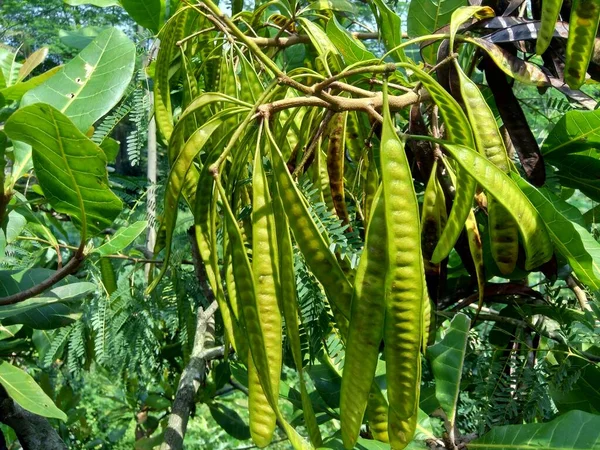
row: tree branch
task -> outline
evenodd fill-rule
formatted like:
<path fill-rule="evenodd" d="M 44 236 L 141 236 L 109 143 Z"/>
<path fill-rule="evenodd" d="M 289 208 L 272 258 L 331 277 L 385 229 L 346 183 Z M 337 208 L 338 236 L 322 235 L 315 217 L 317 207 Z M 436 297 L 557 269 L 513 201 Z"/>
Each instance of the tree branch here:
<path fill-rule="evenodd" d="M 289 37 L 277 37 L 273 38 L 255 37 L 249 38 L 257 45 L 261 47 L 277 47 L 284 48 L 299 44 L 307 44 L 311 42 L 309 35 L 303 35 L 295 34 Z M 379 33 L 352 33 L 352 36 L 360 40 L 376 40 L 380 38 Z"/>
<path fill-rule="evenodd" d="M 347 98 L 339 96 L 331 96 L 331 102 L 315 96 L 296 97 L 284 99 L 261 105 L 258 109 L 264 117 L 268 117 L 273 114 L 286 109 L 300 107 L 320 107 L 337 112 L 346 111 L 361 111 L 371 114 L 372 110 L 381 110 L 383 103 L 383 98 L 381 93 L 377 93 L 373 97 L 363 98 Z M 398 96 L 389 96 L 389 106 L 392 111 L 396 111 L 401 110 L 413 104 L 428 100 L 429 96 L 425 91 L 418 94 L 411 92 Z"/>
<path fill-rule="evenodd" d="M 206 375 L 206 361 L 211 357 L 215 357 L 223 354 L 223 347 L 206 349 L 206 346 L 212 344 L 214 340 L 214 313 L 218 307 L 216 301 L 205 311 L 200 307 L 197 312 L 197 322 L 194 342 L 189 363 L 183 371 L 165 432 L 163 445 L 160 450 L 182 450 L 190 414 L 195 403 L 195 396 Z"/>
<path fill-rule="evenodd" d="M 37 450 L 41 449 L 50 450 L 67 450 L 67 447 L 63 441 L 47 419 L 25 410 L 16 403 L 7 394 L 4 388 L 0 387 L 0 421 L 14 430 L 19 442 L 24 450 Z"/>
<path fill-rule="evenodd" d="M 43 282 L 28 289 L 7 297 L 0 298 L 0 306 L 5 306 L 19 303 L 36 296 L 42 293 L 69 275 L 75 273 L 85 259 L 84 249 L 85 247 L 83 241 L 73 257 L 65 266 L 58 270 L 51 276 Z"/>

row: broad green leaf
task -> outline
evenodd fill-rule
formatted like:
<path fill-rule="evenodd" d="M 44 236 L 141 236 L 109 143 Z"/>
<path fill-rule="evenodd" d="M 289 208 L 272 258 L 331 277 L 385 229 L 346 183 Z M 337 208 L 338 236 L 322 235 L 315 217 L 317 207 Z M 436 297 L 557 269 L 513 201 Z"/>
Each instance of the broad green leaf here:
<path fill-rule="evenodd" d="M 328 21 L 326 28 L 326 32 L 331 41 L 337 48 L 342 55 L 347 66 L 348 65 L 352 65 L 358 62 L 370 60 L 376 60 L 376 57 L 369 51 L 365 47 L 361 42 L 355 39 L 342 27 L 334 16 Z"/>
<path fill-rule="evenodd" d="M 317 0 L 312 2 L 311 2 L 307 9 L 312 10 L 331 10 L 354 14 L 358 11 L 351 1 L 345 0 Z"/>
<path fill-rule="evenodd" d="M 493 17 L 495 14 L 494 10 L 488 6 L 464 6 L 455 10 L 451 16 L 450 25 L 450 48 L 454 48 L 454 38 L 461 25 L 473 17 L 480 19 L 483 19 Z"/>
<path fill-rule="evenodd" d="M 80 299 L 96 289 L 96 285 L 88 282 L 77 282 L 55 287 L 41 295 L 14 305 L 0 306 L 0 321 L 38 308 L 54 304 L 72 302 Z M 0 273 L 0 280 L 5 277 Z M 11 294 L 16 293 L 11 290 Z"/>
<path fill-rule="evenodd" d="M 340 394 L 342 378 L 334 369 L 327 364 L 323 363 L 318 363 L 307 366 L 306 370 L 312 380 L 317 391 L 326 404 L 333 409 L 339 408 L 340 400 Z"/>
<path fill-rule="evenodd" d="M 600 110 L 593 111 L 569 111 L 561 117 L 543 143 L 541 150 L 545 157 L 560 160 L 560 157 L 570 153 L 576 153 L 590 151 L 596 153 L 600 142 Z"/>
<path fill-rule="evenodd" d="M 29 91 L 35 88 L 45 82 L 61 70 L 63 66 L 57 66 L 35 77 L 30 78 L 26 81 L 17 83 L 0 91 L 5 100 L 10 101 L 18 101 Z"/>
<path fill-rule="evenodd" d="M 380 31 L 382 35 L 383 42 L 386 50 L 389 51 L 398 46 L 402 43 L 402 35 L 401 18 L 391 9 L 389 7 L 384 0 L 373 0 L 378 9 L 380 16 L 379 21 Z M 407 62 L 407 60 L 403 49 L 397 49 L 390 54 L 396 62 Z"/>
<path fill-rule="evenodd" d="M 483 436 L 467 444 L 467 449 L 492 450 L 524 450 L 533 449 L 556 450 L 600 450 L 600 416 L 579 411 L 571 411 L 547 423 L 537 423 L 518 425 L 511 425 L 494 428 Z"/>
<path fill-rule="evenodd" d="M 449 23 L 453 12 L 458 8 L 469 3 L 465 0 L 413 0 L 410 2 L 407 20 L 407 29 L 410 38 L 431 34 Z M 424 48 L 422 52 L 424 59 L 428 62 L 435 62 L 436 56 L 436 46 L 431 45 Z"/>
<path fill-rule="evenodd" d="M 537 210 L 545 223 L 553 243 L 558 252 L 566 258 L 579 280 L 594 290 L 600 290 L 600 245 L 589 232 L 570 217 L 571 213 L 570 205 L 555 196 L 545 188 L 536 189 L 519 176 L 514 173 L 513 178 Z"/>
<path fill-rule="evenodd" d="M 23 176 L 33 168 L 32 155 L 32 151 L 30 146 L 24 142 L 14 141 L 13 144 L 13 152 L 14 162 L 10 179 L 13 186 L 22 176 Z"/>
<path fill-rule="evenodd" d="M 31 376 L 24 371 L 4 361 L 0 362 L 0 382 L 10 397 L 24 409 L 40 416 L 51 418 L 56 418 L 64 421 L 68 420 L 66 414 L 59 409 L 37 384 Z"/>
<path fill-rule="evenodd" d="M 14 113 L 5 125 L 5 131 L 13 140 L 25 142 L 33 147 L 33 160 L 37 178 L 48 200 L 57 211 L 70 215 L 81 229 L 83 239 L 90 233 L 96 233 L 110 226 L 122 209 L 122 204 L 118 197 L 109 189 L 105 155 L 99 147 L 79 131 L 66 116 L 49 105 L 35 104 L 21 109 Z"/>
<path fill-rule="evenodd" d="M 76 49 L 82 50 L 90 44 L 104 29 L 100 27 L 86 27 L 75 30 L 59 30 L 58 35 L 60 40 L 63 44 Z"/>
<path fill-rule="evenodd" d="M 6 226 L 6 243 L 9 244 L 13 243 L 18 237 L 21 233 L 27 224 L 27 221 L 25 217 L 17 212 L 18 211 L 12 210 L 8 215 L 8 222 Z"/>
<path fill-rule="evenodd" d="M 30 55 L 25 61 L 20 68 L 18 74 L 18 78 L 17 82 L 22 81 L 26 77 L 36 68 L 43 63 L 48 54 L 49 49 L 46 47 L 42 47 Z"/>
<path fill-rule="evenodd" d="M 146 230 L 148 223 L 147 221 L 138 221 L 124 228 L 119 229 L 110 239 L 109 241 L 94 250 L 93 253 L 97 254 L 101 257 L 119 253 L 135 241 L 135 240 L 142 232 Z"/>
<path fill-rule="evenodd" d="M 156 33 L 159 31 L 161 19 L 161 8 L 162 10 L 161 0 L 120 0 L 123 7 L 132 18 L 140 25 Z"/>
<path fill-rule="evenodd" d="M 6 326 L 0 325 L 0 340 L 9 339 L 15 337 L 15 335 L 19 332 L 22 327 L 22 325 L 14 325 Z"/>
<path fill-rule="evenodd" d="M 119 2 L 116 0 L 64 0 L 65 3 L 72 6 L 77 6 L 88 5 L 95 6 L 103 8 L 113 6 L 118 6 Z"/>
<path fill-rule="evenodd" d="M 120 143 L 114 139 L 109 137 L 107 137 L 102 140 L 100 147 L 105 154 L 108 163 L 114 163 L 121 149 L 120 147 Z"/>
<path fill-rule="evenodd" d="M 564 155 L 558 158 L 552 159 L 552 164 L 559 170 L 554 174 L 563 186 L 579 189 L 582 193 L 589 197 L 596 202 L 600 201 L 600 179 L 596 176 L 600 171 L 600 160 L 595 157 L 576 154 L 571 155 Z M 597 150 L 593 149 L 589 152 L 594 152 Z"/>
<path fill-rule="evenodd" d="M 553 253 L 553 247 L 545 225 L 539 214 L 528 199 L 509 176 L 490 162 L 483 156 L 468 148 L 451 144 L 443 144 L 459 166 L 473 178 L 508 211 L 518 225 L 526 255 L 525 270 L 532 270 L 549 260 Z"/>
<path fill-rule="evenodd" d="M 470 319 L 466 315 L 459 313 L 451 321 L 450 326 L 442 340 L 434 345 L 428 348 L 427 353 L 435 379 L 436 389 L 436 396 L 446 415 L 451 425 L 455 423 L 458 396 L 460 391 L 460 385 L 470 323 Z"/>
<path fill-rule="evenodd" d="M 52 303 L 54 304 L 40 306 L 22 313 L 14 315 L 2 320 L 2 323 L 6 325 L 13 325 L 20 324 L 28 326 L 33 329 L 42 330 L 50 330 L 67 326 L 75 322 L 81 318 L 82 314 L 81 310 L 76 305 L 72 305 L 63 303 Z"/>
<path fill-rule="evenodd" d="M 213 402 L 208 405 L 210 410 L 211 415 L 218 425 L 231 436 L 239 440 L 245 440 L 250 439 L 250 430 L 248 425 L 243 420 L 235 410 L 229 408 L 222 403 L 217 402 Z"/>
<path fill-rule="evenodd" d="M 120 100 L 132 77 L 135 63 L 135 44 L 121 31 L 113 27 L 101 33 L 94 41 L 72 60 L 64 66 L 62 70 L 43 84 L 28 92 L 22 99 L 22 105 L 25 106 L 40 102 L 50 104 L 70 118 L 79 130 L 85 133 L 97 120 L 103 116 Z"/>
<path fill-rule="evenodd" d="M 42 282 L 54 273 L 51 269 L 36 268 L 27 270 L 17 271 L 10 270 L 6 271 L 0 271 L 0 298 L 12 295 L 22 290 L 24 290 Z"/>
<path fill-rule="evenodd" d="M 4 47 L 0 47 L 0 70 L 2 71 L 3 77 L 5 84 L 0 86 L 2 88 L 13 85 L 17 82 L 22 64 L 16 61 L 17 55 L 16 53 L 13 53 L 8 49 Z"/>
<path fill-rule="evenodd" d="M 597 387 L 600 386 L 600 367 L 596 364 L 591 364 L 586 361 L 579 358 L 570 358 L 570 372 L 569 376 L 575 372 L 579 374 L 573 384 L 568 386 L 557 384 L 550 384 L 550 394 L 556 406 L 561 413 L 565 413 L 569 411 L 576 410 L 583 411 L 595 414 L 600 414 L 600 392 Z M 559 347 L 557 351 L 562 351 Z"/>
<path fill-rule="evenodd" d="M 342 61 L 341 54 L 337 47 L 333 44 L 325 31 L 320 26 L 305 18 L 300 18 L 299 20 L 304 30 L 309 37 L 313 45 L 319 54 L 319 58 L 330 74 L 334 74 L 339 73 L 342 69 Z"/>

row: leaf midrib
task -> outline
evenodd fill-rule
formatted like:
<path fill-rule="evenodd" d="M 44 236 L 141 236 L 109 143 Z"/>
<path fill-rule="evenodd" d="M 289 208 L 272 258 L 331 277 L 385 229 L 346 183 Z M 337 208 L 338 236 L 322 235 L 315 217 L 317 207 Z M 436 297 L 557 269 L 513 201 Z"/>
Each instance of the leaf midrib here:
<path fill-rule="evenodd" d="M 58 143 L 60 151 L 60 155 L 64 163 L 73 184 L 76 192 L 80 208 L 82 213 L 81 216 L 81 241 L 85 243 L 87 236 L 87 215 L 82 195 L 78 184 L 68 163 L 65 153 L 60 131 L 52 109 L 48 108 L 56 134 L 56 142 Z"/>

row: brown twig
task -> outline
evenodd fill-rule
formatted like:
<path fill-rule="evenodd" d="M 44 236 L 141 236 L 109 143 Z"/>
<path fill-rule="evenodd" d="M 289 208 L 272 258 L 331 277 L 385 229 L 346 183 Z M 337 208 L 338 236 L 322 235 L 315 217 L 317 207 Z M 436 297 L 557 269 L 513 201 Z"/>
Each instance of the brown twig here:
<path fill-rule="evenodd" d="M 85 259 L 86 255 L 84 253 L 85 244 L 82 242 L 76 253 L 66 265 L 54 273 L 54 274 L 44 281 L 30 288 L 8 297 L 0 298 L 0 306 L 5 306 L 19 303 L 36 296 L 42 293 L 69 275 L 75 273 Z"/>
<path fill-rule="evenodd" d="M 310 159 L 313 155 L 316 147 L 317 147 L 322 136 L 333 115 L 333 111 L 327 111 L 320 124 L 315 134 L 312 138 L 307 149 L 306 150 L 301 161 L 296 168 L 292 174 L 294 178 L 297 178 L 302 171 L 305 170 L 305 167 Z"/>

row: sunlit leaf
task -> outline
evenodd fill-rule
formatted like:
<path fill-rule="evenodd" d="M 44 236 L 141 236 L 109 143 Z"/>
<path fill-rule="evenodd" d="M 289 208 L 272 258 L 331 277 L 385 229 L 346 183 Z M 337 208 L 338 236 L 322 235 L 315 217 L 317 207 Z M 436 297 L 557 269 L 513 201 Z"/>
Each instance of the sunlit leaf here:
<path fill-rule="evenodd" d="M 54 403 L 37 384 L 29 374 L 3 360 L 0 364 L 0 382 L 10 397 L 23 408 L 33 413 L 44 417 L 55 418 L 66 421 L 67 417 L 65 413 L 56 407 Z"/>
<path fill-rule="evenodd" d="M 86 236 L 88 232 L 96 233 L 110 226 L 123 207 L 118 197 L 109 190 L 106 166 L 106 158 L 103 151 L 87 137 L 83 135 L 65 115 L 51 106 L 43 104 L 36 104 L 19 109 L 5 125 L 5 130 L 11 139 L 24 142 L 33 147 L 33 160 L 37 178 L 48 200 L 57 211 L 70 215 L 81 228 L 82 236 Z"/>

